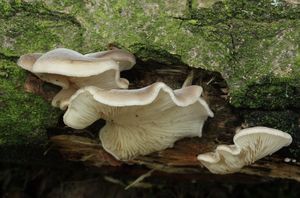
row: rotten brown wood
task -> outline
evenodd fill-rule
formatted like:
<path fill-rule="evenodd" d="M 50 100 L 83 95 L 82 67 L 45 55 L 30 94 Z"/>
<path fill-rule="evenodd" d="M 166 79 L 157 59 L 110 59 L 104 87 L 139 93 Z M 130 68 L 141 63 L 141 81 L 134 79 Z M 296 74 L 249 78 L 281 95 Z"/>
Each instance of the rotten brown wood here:
<path fill-rule="evenodd" d="M 142 156 L 136 159 L 126 162 L 122 162 L 115 160 L 112 156 L 105 152 L 99 143 L 88 138 L 85 138 L 72 135 L 59 135 L 51 138 L 51 141 L 56 149 L 60 151 L 67 160 L 80 161 L 87 165 L 101 168 L 103 165 L 116 166 L 120 167 L 122 170 L 122 165 L 126 164 L 133 165 L 144 165 L 148 168 L 163 172 L 175 174 L 190 174 L 195 173 L 203 175 L 211 175 L 200 163 L 196 158 L 197 155 L 207 151 L 214 147 L 213 144 L 200 141 L 198 138 L 186 139 L 180 141 L 175 144 L 174 148 L 169 149 L 151 154 L 146 156 Z M 300 163 L 285 163 L 283 157 L 279 155 L 273 155 L 275 156 L 265 158 L 251 165 L 244 168 L 240 171 L 244 176 L 249 175 L 270 178 L 292 179 L 300 182 Z M 213 178 L 216 179 L 216 174 Z"/>
<path fill-rule="evenodd" d="M 232 139 L 237 128 L 242 128 L 243 124 L 239 117 L 233 111 L 232 107 L 229 105 L 227 96 L 228 90 L 226 83 L 219 74 L 198 69 L 195 69 L 195 76 L 193 84 L 201 85 L 204 90 L 203 96 L 208 103 L 215 114 L 215 118 L 209 118 L 205 125 L 202 138 L 188 138 L 178 141 L 173 148 L 143 156 L 128 162 L 120 162 L 115 159 L 103 149 L 99 141 L 97 133 L 103 124 L 96 124 L 85 130 L 80 131 L 67 128 L 61 123 L 55 128 L 64 132 L 60 135 L 51 135 L 50 140 L 53 148 L 59 151 L 68 160 L 75 161 L 79 161 L 89 166 L 101 168 L 102 166 L 106 165 L 122 170 L 124 164 L 135 165 L 144 165 L 152 169 L 163 172 L 188 176 L 188 178 L 195 178 L 199 177 L 221 179 L 231 177 L 235 178 L 239 175 L 244 178 L 252 178 L 257 175 L 260 178 L 275 178 L 292 179 L 300 182 L 300 163 L 284 163 L 285 156 L 277 154 L 260 160 L 256 163 L 242 169 L 239 174 L 229 175 L 213 175 L 204 168 L 196 158 L 198 154 L 212 151 L 220 144 L 232 144 Z M 130 88 L 138 88 L 146 86 L 155 82 L 162 81 L 174 88 L 180 88 L 191 68 L 181 65 L 170 65 L 168 66 L 153 62 L 151 63 L 138 63 L 132 70 L 124 72 L 126 78 L 131 82 Z M 25 86 L 28 91 L 41 95 L 49 101 L 55 94 L 46 92 L 41 84 L 45 83 L 33 76 L 29 76 Z"/>
<path fill-rule="evenodd" d="M 53 85 L 48 85 L 50 84 L 46 83 L 33 74 L 29 73 L 25 81 L 24 86 L 24 90 L 27 92 L 36 94 L 43 97 L 43 98 L 49 102 L 51 102 L 52 98 L 55 96 L 58 91 L 57 87 Z"/>
<path fill-rule="evenodd" d="M 121 166 L 119 165 L 123 164 L 115 159 L 100 146 L 99 143 L 91 139 L 83 137 L 71 135 L 57 135 L 59 136 L 54 136 L 50 139 L 54 144 L 55 148 L 59 150 L 62 153 L 63 157 L 69 160 L 74 161 L 81 161 L 85 163 L 87 165 L 99 167 L 107 165 L 114 166 Z"/>

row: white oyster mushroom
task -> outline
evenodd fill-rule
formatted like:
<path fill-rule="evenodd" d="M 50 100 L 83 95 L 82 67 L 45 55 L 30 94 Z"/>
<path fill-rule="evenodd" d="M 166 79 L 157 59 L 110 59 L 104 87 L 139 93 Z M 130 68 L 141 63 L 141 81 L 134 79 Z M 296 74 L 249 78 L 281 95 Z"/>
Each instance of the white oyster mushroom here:
<path fill-rule="evenodd" d="M 169 87 L 163 83 L 159 82 L 144 88 L 132 90 L 105 90 L 90 86 L 79 90 L 71 98 L 69 106 L 64 116 L 64 121 L 66 125 L 76 129 L 83 129 L 99 119 L 106 119 L 106 124 L 100 131 L 100 139 L 105 150 L 110 153 L 116 158 L 122 160 L 129 160 L 141 155 L 145 155 L 153 152 L 162 150 L 173 146 L 174 142 L 184 137 L 192 137 L 196 136 L 201 137 L 203 125 L 208 116 L 213 117 L 213 113 L 209 108 L 206 102 L 201 98 L 202 88 L 199 86 L 191 86 L 179 89 L 174 91 Z"/>
<path fill-rule="evenodd" d="M 268 155 L 270 155 L 279 150 L 283 147 L 290 145 L 292 141 L 292 137 L 287 133 L 283 132 L 279 130 L 265 127 L 254 127 L 241 130 L 233 137 L 234 145 L 221 145 L 216 148 L 215 152 L 210 152 L 198 155 L 198 160 L 211 172 L 217 174 L 227 174 L 237 172 L 245 166 L 249 165 L 262 158 Z"/>
<path fill-rule="evenodd" d="M 133 55 L 120 49 L 115 49 L 107 51 L 84 55 L 72 50 L 63 48 L 58 48 L 44 54 L 38 53 L 22 55 L 18 61 L 18 65 L 36 75 L 41 79 L 48 82 L 62 87 L 62 90 L 53 98 L 52 103 L 53 106 L 58 107 L 65 110 L 69 102 L 69 98 L 80 88 L 86 86 L 96 86 L 104 89 L 123 88 L 128 88 L 129 82 L 125 79 L 120 77 L 120 71 L 130 69 L 135 63 L 135 59 Z"/>

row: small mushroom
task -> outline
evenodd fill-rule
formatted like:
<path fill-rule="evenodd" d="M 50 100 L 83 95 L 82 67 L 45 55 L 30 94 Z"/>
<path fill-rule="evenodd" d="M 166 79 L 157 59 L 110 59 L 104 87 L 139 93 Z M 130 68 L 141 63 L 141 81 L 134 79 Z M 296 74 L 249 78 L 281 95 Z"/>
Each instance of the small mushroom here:
<path fill-rule="evenodd" d="M 279 130 L 265 127 L 254 127 L 241 130 L 233 137 L 234 145 L 221 145 L 216 148 L 215 152 L 210 152 L 198 155 L 198 160 L 211 172 L 217 174 L 227 174 L 237 172 L 245 166 L 249 165 L 262 158 L 268 155 L 270 155 L 282 148 L 282 147 L 290 145 L 292 141 L 292 137 L 287 133 L 283 132 Z"/>
<path fill-rule="evenodd" d="M 201 98 L 202 88 L 199 86 L 191 86 L 179 89 L 174 91 L 164 83 L 158 82 L 144 88 L 132 90 L 105 90 L 90 86 L 79 90 L 71 98 L 69 106 L 64 116 L 64 121 L 66 125 L 76 129 L 81 129 L 90 125 L 98 119 L 102 119 L 106 120 L 106 124 L 100 131 L 100 139 L 105 150 L 111 154 L 116 158 L 122 160 L 129 160 L 141 155 L 145 155 L 157 151 L 172 147 L 175 141 L 184 137 L 192 137 L 196 136 L 201 137 L 203 125 L 208 116 L 213 117 L 213 113 L 209 108 L 206 102 Z"/>
<path fill-rule="evenodd" d="M 81 87 L 93 85 L 104 89 L 123 88 L 128 88 L 129 82 L 125 79 L 120 77 L 120 71 L 130 69 L 135 63 L 135 59 L 133 55 L 120 49 L 115 49 L 107 51 L 84 55 L 72 50 L 63 48 L 59 48 L 43 54 L 39 53 L 22 55 L 18 61 L 18 65 L 36 75 L 41 79 L 48 82 L 62 87 L 62 90 L 56 95 L 52 101 L 52 106 L 59 107 L 62 109 L 66 109 L 70 96 L 74 94 Z"/>

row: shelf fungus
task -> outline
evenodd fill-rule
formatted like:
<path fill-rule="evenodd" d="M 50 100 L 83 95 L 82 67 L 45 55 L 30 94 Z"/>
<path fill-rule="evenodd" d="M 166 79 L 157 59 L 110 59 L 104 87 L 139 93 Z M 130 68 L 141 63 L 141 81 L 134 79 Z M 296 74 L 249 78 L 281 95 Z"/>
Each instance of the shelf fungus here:
<path fill-rule="evenodd" d="M 41 79 L 48 82 L 62 87 L 62 90 L 52 99 L 52 105 L 65 110 L 68 105 L 69 99 L 79 88 L 87 86 L 95 86 L 104 89 L 124 88 L 128 88 L 129 82 L 125 79 L 120 77 L 120 71 L 130 69 L 135 63 L 135 59 L 133 55 L 123 50 L 114 48 L 114 49 L 106 51 L 83 55 L 73 50 L 62 48 L 58 48 L 44 54 L 38 53 L 22 55 L 18 61 L 19 66 L 33 73 Z"/>
<path fill-rule="evenodd" d="M 210 152 L 198 155 L 198 160 L 211 172 L 217 174 L 227 174 L 237 172 L 245 166 L 249 165 L 260 159 L 277 151 L 283 147 L 290 145 L 292 141 L 292 137 L 287 133 L 275 129 L 264 127 L 253 127 L 251 128 L 243 129 L 236 134 L 233 139 L 235 145 L 220 145 L 216 148 L 215 152 Z"/>
<path fill-rule="evenodd" d="M 71 98 L 69 107 L 64 116 L 64 121 L 66 125 L 76 129 L 83 129 L 99 119 L 106 119 L 106 125 L 100 130 L 99 137 L 105 150 L 120 160 L 129 160 L 141 155 L 145 155 L 153 152 L 162 150 L 173 146 L 174 142 L 184 137 L 192 137 L 196 136 L 201 137 L 203 125 L 208 116 L 213 117 L 213 113 L 210 109 L 205 101 L 201 98 L 202 90 L 201 86 L 189 86 L 174 91 L 164 83 L 158 82 L 144 88 L 132 90 L 105 90 L 91 86 L 78 90 Z"/>

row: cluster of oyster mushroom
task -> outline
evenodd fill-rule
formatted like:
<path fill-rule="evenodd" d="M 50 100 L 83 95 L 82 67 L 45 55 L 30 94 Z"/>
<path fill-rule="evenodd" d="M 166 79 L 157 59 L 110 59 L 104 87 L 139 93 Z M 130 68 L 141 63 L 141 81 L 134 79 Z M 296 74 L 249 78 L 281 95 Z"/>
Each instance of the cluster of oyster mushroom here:
<path fill-rule="evenodd" d="M 27 54 L 20 57 L 18 65 L 34 74 L 44 81 L 57 85 L 62 88 L 52 100 L 52 105 L 66 111 L 64 115 L 64 123 L 75 129 L 84 129 L 99 119 L 103 119 L 107 122 L 104 127 L 100 129 L 99 136 L 103 148 L 117 159 L 126 161 L 141 155 L 145 155 L 171 147 L 178 140 L 185 137 L 201 137 L 204 123 L 208 117 L 213 117 L 213 113 L 206 102 L 201 96 L 203 87 L 191 85 L 187 80 L 181 89 L 173 90 L 161 81 L 140 89 L 128 89 L 129 81 L 120 77 L 120 72 L 131 69 L 136 62 L 134 56 L 129 52 L 116 48 L 106 51 L 93 53 L 84 55 L 70 49 L 58 48 L 43 54 L 39 53 Z M 215 152 L 200 154 L 197 159 L 212 172 L 220 174 L 235 172 L 245 166 L 290 144 L 292 140 L 290 135 L 281 131 L 264 127 L 255 127 L 242 130 L 234 137 L 235 145 L 223 146 L 218 146 Z"/>

